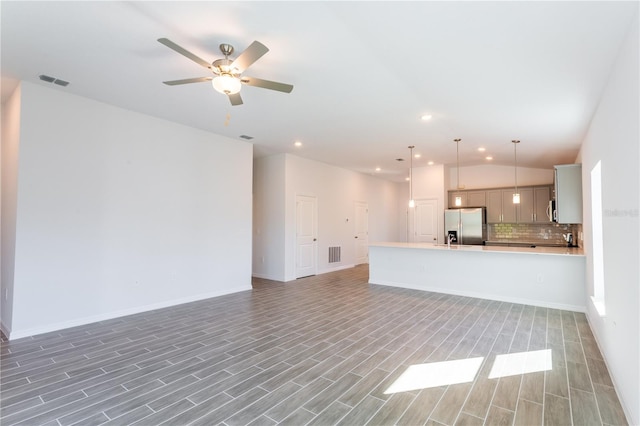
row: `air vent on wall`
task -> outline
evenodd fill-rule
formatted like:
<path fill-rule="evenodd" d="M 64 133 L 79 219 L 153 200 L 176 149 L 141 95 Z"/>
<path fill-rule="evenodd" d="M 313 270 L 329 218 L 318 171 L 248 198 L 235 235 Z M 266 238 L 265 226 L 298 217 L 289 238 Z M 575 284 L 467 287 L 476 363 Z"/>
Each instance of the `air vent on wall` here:
<path fill-rule="evenodd" d="M 336 263 L 341 261 L 341 246 L 334 246 L 328 248 L 328 263 Z"/>

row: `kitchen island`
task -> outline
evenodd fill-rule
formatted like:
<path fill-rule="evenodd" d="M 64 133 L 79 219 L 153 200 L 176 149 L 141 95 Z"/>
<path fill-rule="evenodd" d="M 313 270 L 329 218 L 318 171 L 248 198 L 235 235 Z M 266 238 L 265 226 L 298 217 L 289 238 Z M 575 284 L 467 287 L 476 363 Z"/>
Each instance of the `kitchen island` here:
<path fill-rule="evenodd" d="M 473 297 L 583 312 L 586 308 L 585 257 L 582 249 L 565 247 L 534 247 L 470 246 L 452 246 L 423 243 L 403 243 L 387 242 L 371 244 L 369 254 L 370 284 L 377 284 Z"/>

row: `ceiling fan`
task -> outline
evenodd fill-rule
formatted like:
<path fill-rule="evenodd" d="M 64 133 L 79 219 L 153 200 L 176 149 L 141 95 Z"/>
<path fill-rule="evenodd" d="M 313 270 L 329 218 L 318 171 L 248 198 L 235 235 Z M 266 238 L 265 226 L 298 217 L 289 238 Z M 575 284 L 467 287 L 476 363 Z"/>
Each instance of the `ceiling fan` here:
<path fill-rule="evenodd" d="M 228 96 L 232 106 L 243 104 L 240 92 L 242 84 L 288 93 L 292 91 L 293 85 L 241 75 L 247 68 L 268 52 L 268 48 L 256 40 L 234 60 L 228 58 L 234 51 L 233 45 L 225 44 L 218 46 L 225 57 L 209 63 L 166 38 L 161 38 L 157 41 L 209 70 L 214 74 L 210 76 L 168 81 L 162 82 L 170 86 L 193 83 L 211 81 L 215 90 Z"/>

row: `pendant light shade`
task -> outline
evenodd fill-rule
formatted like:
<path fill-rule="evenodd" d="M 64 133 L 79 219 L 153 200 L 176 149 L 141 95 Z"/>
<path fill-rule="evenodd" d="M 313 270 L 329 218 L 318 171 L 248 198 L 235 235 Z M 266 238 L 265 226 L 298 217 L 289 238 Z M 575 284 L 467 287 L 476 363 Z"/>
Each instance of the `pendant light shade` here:
<path fill-rule="evenodd" d="M 514 145 L 514 175 L 515 187 L 515 191 L 513 195 L 513 204 L 520 204 L 520 195 L 518 191 L 517 180 L 517 145 L 521 142 L 518 140 L 511 140 Z"/>
<path fill-rule="evenodd" d="M 412 175 L 412 169 L 413 149 L 416 147 L 412 145 L 412 146 L 407 147 L 410 149 L 410 158 L 409 179 L 409 201 L 408 205 L 410 209 L 415 207 L 415 202 L 413 198 L 412 186 L 413 182 Z"/>

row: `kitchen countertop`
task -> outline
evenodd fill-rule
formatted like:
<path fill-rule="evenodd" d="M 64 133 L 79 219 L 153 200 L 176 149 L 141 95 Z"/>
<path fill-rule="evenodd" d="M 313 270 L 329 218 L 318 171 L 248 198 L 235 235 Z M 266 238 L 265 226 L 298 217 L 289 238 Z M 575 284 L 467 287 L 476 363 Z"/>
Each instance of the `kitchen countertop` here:
<path fill-rule="evenodd" d="M 379 242 L 370 244 L 370 247 L 403 248 L 448 251 L 487 252 L 488 253 L 494 252 L 505 253 L 517 253 L 537 255 L 555 255 L 584 256 L 584 249 L 577 247 L 544 247 L 538 246 L 534 247 L 522 246 L 502 246 L 498 245 L 494 246 L 478 245 L 460 245 L 462 246 L 452 245 L 450 249 L 446 244 L 416 243 L 396 242 Z"/>

